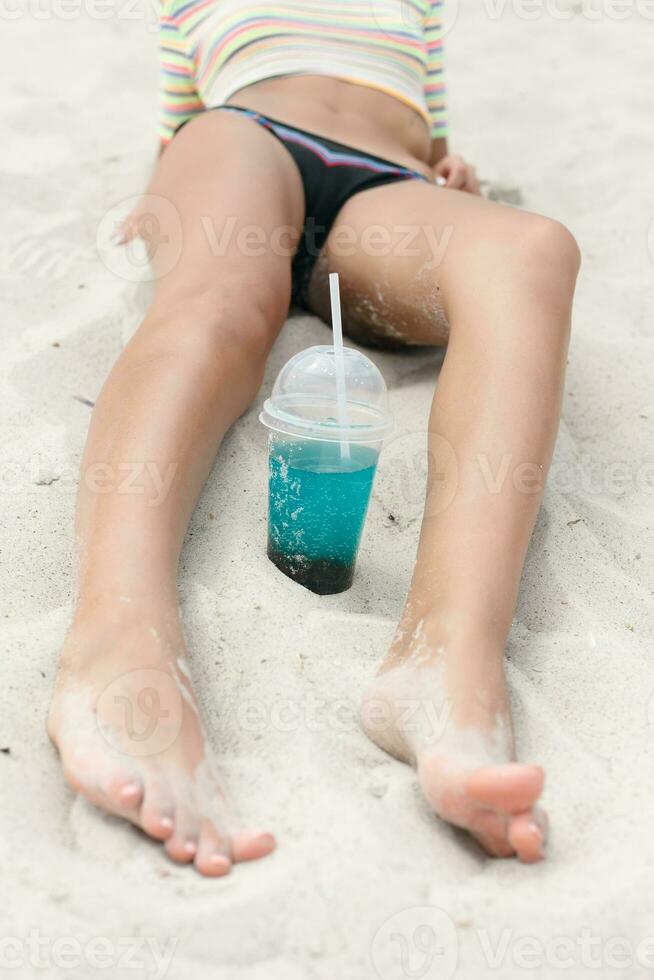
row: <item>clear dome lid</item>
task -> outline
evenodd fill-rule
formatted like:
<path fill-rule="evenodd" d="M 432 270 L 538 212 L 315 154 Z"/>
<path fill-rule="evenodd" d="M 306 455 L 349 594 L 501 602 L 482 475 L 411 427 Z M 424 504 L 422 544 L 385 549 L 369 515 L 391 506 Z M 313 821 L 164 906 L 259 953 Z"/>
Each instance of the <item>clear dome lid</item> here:
<path fill-rule="evenodd" d="M 340 426 L 337 399 L 335 348 L 326 344 L 309 348 L 295 355 L 284 365 L 277 378 L 271 395 L 265 402 L 260 417 L 261 422 L 269 428 L 282 433 L 330 441 L 334 440 L 356 442 L 382 441 L 393 428 L 393 421 L 388 409 L 387 389 L 382 374 L 373 362 L 361 352 L 347 347 L 343 348 L 343 362 L 347 408 L 347 427 Z"/>

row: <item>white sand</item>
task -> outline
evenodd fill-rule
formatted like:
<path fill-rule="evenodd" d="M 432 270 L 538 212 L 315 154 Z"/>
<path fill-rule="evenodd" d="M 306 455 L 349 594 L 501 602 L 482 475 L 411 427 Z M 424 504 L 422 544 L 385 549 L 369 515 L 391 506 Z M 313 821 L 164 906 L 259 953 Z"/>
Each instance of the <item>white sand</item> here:
<path fill-rule="evenodd" d="M 265 559 L 265 438 L 254 407 L 230 434 L 193 522 L 183 569 L 184 610 L 197 684 L 215 743 L 248 821 L 274 826 L 281 844 L 275 856 L 216 883 L 169 864 L 158 847 L 73 797 L 65 787 L 43 727 L 57 653 L 70 612 L 72 487 L 90 411 L 76 396 L 93 400 L 142 299 L 98 262 L 94 234 L 105 209 L 141 190 L 152 159 L 156 97 L 155 33 L 123 4 L 123 19 L 3 19 L 2 180 L 3 469 L 1 593 L 4 625 L 0 709 L 2 796 L 3 899 L 0 937 L 14 937 L 0 974 L 16 977 L 141 977 L 157 975 L 149 950 L 135 950 L 140 971 L 117 961 L 130 936 L 177 946 L 167 974 L 173 980 L 360 980 L 381 978 L 451 977 L 458 945 L 458 980 L 486 977 L 646 977 L 634 946 L 654 931 L 650 897 L 654 858 L 654 732 L 652 646 L 653 345 L 650 302 L 654 255 L 647 248 L 653 194 L 651 24 L 628 3 L 626 20 L 589 19 L 580 3 L 562 3 L 572 19 L 488 17 L 482 4 L 463 4 L 448 43 L 454 143 L 494 185 L 520 190 L 526 206 L 559 217 L 573 228 L 585 254 L 556 469 L 531 550 L 509 653 L 520 755 L 544 763 L 549 775 L 544 801 L 553 819 L 549 860 L 537 868 L 487 860 L 462 837 L 435 820 L 420 801 L 412 773 L 370 745 L 352 722 L 352 706 L 388 641 L 408 584 L 419 524 L 421 480 L 419 445 L 439 361 L 437 354 L 375 355 L 390 386 L 399 429 L 378 477 L 355 586 L 345 595 L 321 599 L 288 582 Z M 260 401 L 286 356 L 329 335 L 317 321 L 292 320 L 275 349 Z M 75 962 L 75 942 L 104 936 L 115 948 L 96 962 L 58 967 L 53 942 L 72 937 L 57 953 Z M 255 701 L 269 722 L 245 724 L 236 707 Z M 432 968 L 415 943 L 431 948 L 430 914 L 440 931 Z M 42 971 L 26 943 L 30 930 L 39 930 Z M 499 967 L 483 950 L 499 948 Z M 403 968 L 399 935 L 409 944 Z M 343 698 L 340 728 L 333 707 Z M 279 709 L 295 705 L 295 721 Z"/>

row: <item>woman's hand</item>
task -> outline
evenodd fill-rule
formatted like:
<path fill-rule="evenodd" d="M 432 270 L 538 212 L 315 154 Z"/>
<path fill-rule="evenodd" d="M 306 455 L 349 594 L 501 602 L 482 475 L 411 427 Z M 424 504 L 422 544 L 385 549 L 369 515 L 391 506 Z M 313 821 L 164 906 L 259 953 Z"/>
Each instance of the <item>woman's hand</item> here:
<path fill-rule="evenodd" d="M 139 228 L 141 217 L 140 213 L 136 209 L 124 219 L 117 224 L 113 240 L 114 244 L 123 246 L 128 244 L 135 238 L 140 237 Z"/>
<path fill-rule="evenodd" d="M 449 154 L 441 158 L 433 168 L 437 183 L 441 186 L 464 191 L 476 195 L 480 195 L 480 186 L 476 174 L 475 168 L 464 160 L 461 156 Z"/>

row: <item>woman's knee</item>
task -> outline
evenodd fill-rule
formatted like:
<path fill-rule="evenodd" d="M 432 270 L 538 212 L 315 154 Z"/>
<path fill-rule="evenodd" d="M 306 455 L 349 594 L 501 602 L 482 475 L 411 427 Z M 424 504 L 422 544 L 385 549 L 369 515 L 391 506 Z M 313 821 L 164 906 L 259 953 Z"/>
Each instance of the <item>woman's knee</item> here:
<path fill-rule="evenodd" d="M 443 281 L 443 292 L 453 334 L 470 338 L 472 344 L 489 342 L 485 331 L 479 327 L 485 323 L 493 332 L 497 327 L 497 317 L 488 314 L 496 303 L 502 312 L 502 335 L 510 346 L 525 341 L 525 311 L 533 310 L 533 317 L 527 316 L 531 325 L 538 326 L 533 336 L 538 338 L 540 357 L 547 350 L 558 360 L 569 343 L 573 294 L 580 265 L 580 250 L 571 232 L 562 223 L 534 214 L 498 208 L 479 228 L 469 243 L 464 261 L 449 266 Z M 515 315 L 506 316 L 507 303 Z M 480 303 L 487 314 L 479 316 Z"/>
<path fill-rule="evenodd" d="M 579 247 L 573 235 L 561 222 L 538 215 L 498 206 L 484 210 L 465 236 L 452 235 L 452 248 L 448 250 L 441 271 L 444 294 L 450 305 L 458 305 L 458 298 L 468 290 L 472 281 L 476 284 L 475 292 L 478 296 L 502 283 L 512 291 L 517 290 L 570 304 L 581 260 Z M 463 250 L 453 247 L 463 240 Z"/>
<path fill-rule="evenodd" d="M 168 291 L 155 299 L 145 324 L 149 343 L 179 350 L 185 355 L 204 361 L 211 361 L 228 353 L 232 355 L 241 355 L 255 362 L 264 361 L 283 323 L 288 306 L 288 296 L 284 296 L 284 291 L 266 283 L 255 283 L 235 277 L 222 277 L 219 282 L 190 289 Z"/>
<path fill-rule="evenodd" d="M 571 299 L 581 262 L 580 249 L 572 233 L 560 222 L 537 215 L 522 215 L 520 223 L 514 228 L 514 236 L 508 239 L 508 249 L 511 255 L 512 272 L 525 288 L 536 292 L 545 297 Z"/>

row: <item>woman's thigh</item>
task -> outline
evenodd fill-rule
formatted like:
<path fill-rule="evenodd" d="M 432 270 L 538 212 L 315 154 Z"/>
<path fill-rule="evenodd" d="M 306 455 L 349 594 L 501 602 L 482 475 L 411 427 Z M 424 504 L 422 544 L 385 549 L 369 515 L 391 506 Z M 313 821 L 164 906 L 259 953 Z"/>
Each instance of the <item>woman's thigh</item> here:
<path fill-rule="evenodd" d="M 529 224 L 547 220 L 459 191 L 450 191 L 417 181 L 407 181 L 371 189 L 353 197 L 341 210 L 314 271 L 309 292 L 312 309 L 329 323 L 328 272 L 339 272 L 345 330 L 351 338 L 374 347 L 398 348 L 410 345 L 444 345 L 448 342 L 452 303 L 456 291 L 477 286 L 480 279 L 501 261 L 514 262 L 519 256 L 519 240 Z"/>
<path fill-rule="evenodd" d="M 252 120 L 214 111 L 202 114 L 183 128 L 161 155 L 138 216 L 140 235 L 146 239 L 155 279 L 155 305 L 162 306 L 202 295 L 230 301 L 263 304 L 282 323 L 289 305 L 291 260 L 303 224 L 304 196 L 296 166 L 281 144 Z"/>

